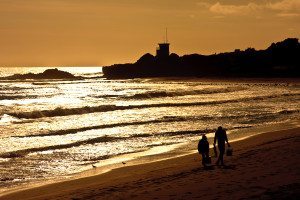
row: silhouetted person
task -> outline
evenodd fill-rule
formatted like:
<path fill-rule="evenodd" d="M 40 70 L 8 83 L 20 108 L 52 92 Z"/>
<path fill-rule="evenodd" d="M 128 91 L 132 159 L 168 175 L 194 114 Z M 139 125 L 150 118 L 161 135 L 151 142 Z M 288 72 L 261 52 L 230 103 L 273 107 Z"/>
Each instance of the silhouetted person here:
<path fill-rule="evenodd" d="M 209 164 L 209 144 L 207 140 L 207 137 L 204 135 L 202 135 L 202 139 L 200 141 L 199 139 L 198 148 L 199 155 L 200 153 L 202 156 L 202 163 L 205 168 L 206 164 Z"/>
<path fill-rule="evenodd" d="M 221 161 L 221 165 L 224 165 L 224 161 L 223 158 L 225 151 L 225 143 L 226 141 L 229 148 L 230 146 L 230 145 L 228 141 L 226 132 L 220 125 L 215 133 L 214 142 L 214 147 L 216 144 L 216 140 L 218 143 L 219 155 L 216 163 L 218 166 Z"/>

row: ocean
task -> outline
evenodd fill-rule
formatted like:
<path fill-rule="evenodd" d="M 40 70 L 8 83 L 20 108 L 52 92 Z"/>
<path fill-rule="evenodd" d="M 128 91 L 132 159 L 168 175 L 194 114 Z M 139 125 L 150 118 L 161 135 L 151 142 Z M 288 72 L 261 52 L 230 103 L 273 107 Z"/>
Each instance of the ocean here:
<path fill-rule="evenodd" d="M 0 191 L 4 191 L 18 186 L 39 181 L 68 177 L 88 169 L 93 165 L 100 166 L 108 160 L 138 152 L 142 153 L 158 147 L 163 150 L 172 145 L 178 145 L 197 140 L 206 132 L 211 139 L 216 128 L 221 125 L 226 128 L 230 138 L 241 138 L 246 136 L 238 133 L 243 130 L 255 127 L 270 126 L 285 123 L 298 123 L 300 118 L 300 82 L 280 83 L 275 83 L 271 81 L 212 81 L 197 79 L 154 78 L 147 79 L 109 80 L 102 78 L 101 67 L 68 67 L 59 69 L 85 78 L 81 80 L 28 80 L 24 81 L 16 80 L 0 80 Z M 43 72 L 46 68 L 39 67 L 31 68 L 0 68 L 0 77 L 21 73 L 31 72 L 36 73 Z"/>

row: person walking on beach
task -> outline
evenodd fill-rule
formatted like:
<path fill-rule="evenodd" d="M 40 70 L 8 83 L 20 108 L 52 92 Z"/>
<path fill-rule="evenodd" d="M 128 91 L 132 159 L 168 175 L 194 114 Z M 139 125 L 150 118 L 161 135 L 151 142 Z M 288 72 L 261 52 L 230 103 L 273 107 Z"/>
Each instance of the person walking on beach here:
<path fill-rule="evenodd" d="M 220 125 L 215 133 L 214 142 L 214 148 L 216 144 L 216 140 L 218 144 L 219 154 L 216 164 L 216 166 L 217 164 L 218 166 L 221 161 L 221 165 L 224 166 L 224 161 L 223 159 L 225 151 L 225 141 L 227 144 L 229 148 L 230 146 L 230 144 L 229 144 L 226 132 Z"/>
<path fill-rule="evenodd" d="M 198 151 L 200 155 L 201 153 L 202 157 L 202 164 L 205 168 L 207 165 L 207 164 L 211 164 L 209 162 L 209 141 L 208 143 L 207 138 L 205 134 L 204 135 L 203 133 L 201 141 L 200 139 L 198 145 Z"/>

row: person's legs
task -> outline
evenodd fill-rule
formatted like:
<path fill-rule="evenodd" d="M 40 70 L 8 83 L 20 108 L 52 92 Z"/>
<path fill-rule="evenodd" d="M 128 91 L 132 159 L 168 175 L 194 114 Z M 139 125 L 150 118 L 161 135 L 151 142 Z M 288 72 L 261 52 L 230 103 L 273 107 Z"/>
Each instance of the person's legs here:
<path fill-rule="evenodd" d="M 202 165 L 205 166 L 206 157 L 205 153 L 201 153 L 202 157 Z"/>
<path fill-rule="evenodd" d="M 205 152 L 206 159 L 207 158 L 209 158 L 209 152 Z"/>
<path fill-rule="evenodd" d="M 216 165 L 220 165 L 219 164 L 221 157 L 221 153 L 219 151 L 219 155 L 218 158 L 216 162 Z"/>
<path fill-rule="evenodd" d="M 216 162 L 216 165 L 220 165 L 219 164 L 222 158 L 221 157 L 221 153 L 220 151 L 218 158 Z"/>
<path fill-rule="evenodd" d="M 221 164 L 222 165 L 224 165 L 224 159 L 223 161 L 224 153 L 226 151 L 221 150 L 223 151 L 220 151 L 220 156 L 219 156 Z"/>
<path fill-rule="evenodd" d="M 224 162 L 223 158 L 225 151 L 225 144 L 223 145 L 224 144 L 220 144 L 222 145 L 218 144 L 219 152 L 219 156 L 217 162 L 216 163 L 218 166 L 220 161 L 222 166 L 223 164 L 224 166 Z"/>

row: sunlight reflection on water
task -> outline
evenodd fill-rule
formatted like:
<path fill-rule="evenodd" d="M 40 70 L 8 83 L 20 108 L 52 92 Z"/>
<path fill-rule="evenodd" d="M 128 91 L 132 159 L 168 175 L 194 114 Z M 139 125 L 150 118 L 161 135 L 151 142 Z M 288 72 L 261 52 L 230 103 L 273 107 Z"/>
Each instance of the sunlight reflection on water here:
<path fill-rule="evenodd" d="M 164 79 L 108 80 L 88 77 L 97 76 L 101 70 L 84 68 L 75 70 L 71 68 L 78 75 L 89 75 L 86 79 L 78 81 L 54 81 L 0 82 L 0 90 L 2 95 L 0 99 L 0 176 L 8 179 L 0 183 L 0 188 L 20 182 L 45 178 L 64 176 L 80 171 L 95 163 L 99 165 L 104 164 L 107 159 L 120 155 L 138 152 L 164 151 L 174 144 L 180 144 L 197 139 L 201 133 L 212 133 L 217 126 L 221 125 L 229 129 L 229 132 L 270 124 L 299 120 L 299 107 L 300 93 L 298 84 L 246 83 L 224 83 L 214 82 L 163 80 Z M 32 71 L 39 72 L 45 68 L 39 68 Z"/>

